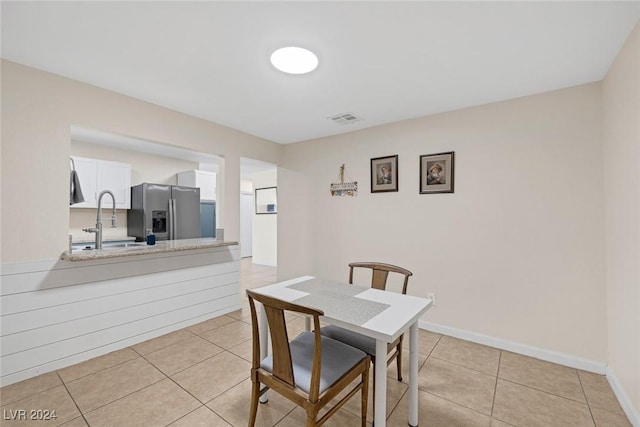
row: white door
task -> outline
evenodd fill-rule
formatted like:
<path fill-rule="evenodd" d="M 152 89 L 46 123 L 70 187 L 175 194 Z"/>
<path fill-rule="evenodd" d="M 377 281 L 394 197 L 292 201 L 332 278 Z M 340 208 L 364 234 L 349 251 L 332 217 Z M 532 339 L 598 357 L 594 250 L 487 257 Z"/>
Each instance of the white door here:
<path fill-rule="evenodd" d="M 252 248 L 253 202 L 253 193 L 241 193 L 241 222 L 240 226 L 241 250 L 241 257 L 252 257 Z"/>

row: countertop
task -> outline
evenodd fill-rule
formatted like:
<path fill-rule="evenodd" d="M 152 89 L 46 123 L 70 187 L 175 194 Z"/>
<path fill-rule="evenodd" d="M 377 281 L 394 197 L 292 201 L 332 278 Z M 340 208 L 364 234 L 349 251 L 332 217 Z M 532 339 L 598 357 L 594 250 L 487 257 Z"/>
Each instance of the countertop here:
<path fill-rule="evenodd" d="M 212 248 L 237 245 L 239 242 L 218 240 L 214 238 L 196 238 L 192 239 L 157 241 L 155 245 L 148 245 L 144 242 L 138 243 L 129 243 L 116 246 L 112 246 L 97 250 L 90 250 L 78 249 L 71 252 L 65 251 L 61 256 L 61 260 L 74 261 L 83 261 L 109 258 L 144 255 L 180 251 Z"/>

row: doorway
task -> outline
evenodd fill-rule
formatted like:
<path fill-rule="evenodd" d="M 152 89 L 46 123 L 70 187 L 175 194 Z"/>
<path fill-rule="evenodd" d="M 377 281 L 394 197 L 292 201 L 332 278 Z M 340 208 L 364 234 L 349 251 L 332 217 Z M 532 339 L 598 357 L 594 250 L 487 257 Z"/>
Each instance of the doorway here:
<path fill-rule="evenodd" d="M 251 263 L 256 264 L 277 267 L 277 211 L 274 204 L 274 213 L 257 214 L 255 207 L 255 190 L 268 187 L 277 187 L 277 165 L 247 158 L 240 158 L 241 181 L 240 194 L 240 249 L 242 258 L 251 257 Z"/>

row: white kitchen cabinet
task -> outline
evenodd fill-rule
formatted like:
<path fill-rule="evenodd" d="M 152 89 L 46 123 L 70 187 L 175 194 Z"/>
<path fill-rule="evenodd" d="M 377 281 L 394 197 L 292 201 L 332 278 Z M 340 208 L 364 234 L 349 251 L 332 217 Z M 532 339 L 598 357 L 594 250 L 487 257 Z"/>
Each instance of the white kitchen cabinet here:
<path fill-rule="evenodd" d="M 192 170 L 183 172 L 177 174 L 178 186 L 185 186 L 200 188 L 200 196 L 201 200 L 212 201 L 216 201 L 216 173 L 214 172 L 198 170 Z"/>
<path fill-rule="evenodd" d="M 80 188 L 86 202 L 71 205 L 72 208 L 95 208 L 97 205 L 96 195 L 97 197 L 97 160 L 95 159 L 79 157 L 72 157 L 76 172 L 80 182 Z"/>
<path fill-rule="evenodd" d="M 117 209 L 129 209 L 131 200 L 130 194 L 131 190 L 131 164 L 89 158 L 77 157 L 73 157 L 82 192 L 86 202 L 71 205 L 72 208 L 97 208 L 98 202 L 97 198 L 102 190 L 110 190 L 115 196 Z M 107 195 L 103 197 L 102 207 L 110 208 L 112 205 L 111 198 Z"/>

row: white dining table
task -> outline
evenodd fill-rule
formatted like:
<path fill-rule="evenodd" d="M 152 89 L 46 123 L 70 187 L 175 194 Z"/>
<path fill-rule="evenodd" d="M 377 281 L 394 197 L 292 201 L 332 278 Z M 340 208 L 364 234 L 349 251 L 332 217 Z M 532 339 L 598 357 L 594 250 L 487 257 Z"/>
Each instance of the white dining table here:
<path fill-rule="evenodd" d="M 296 278 L 253 289 L 254 292 L 297 304 L 315 308 L 324 311 L 321 321 L 331 324 L 374 338 L 376 342 L 376 360 L 387 361 L 387 345 L 409 330 L 409 357 L 408 424 L 414 427 L 418 425 L 418 320 L 433 304 L 430 299 L 364 287 L 307 276 L 302 276 Z M 387 363 L 375 363 L 375 382 L 376 394 L 374 419 L 376 427 L 386 427 Z M 261 310 L 259 320 L 262 359 L 268 355 L 268 326 L 264 310 Z"/>

